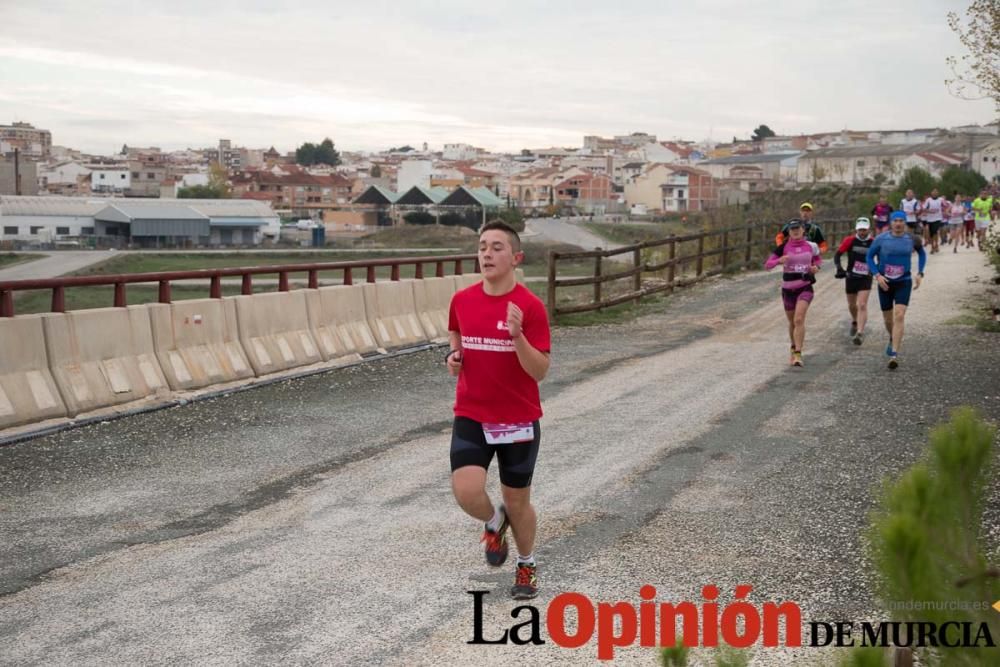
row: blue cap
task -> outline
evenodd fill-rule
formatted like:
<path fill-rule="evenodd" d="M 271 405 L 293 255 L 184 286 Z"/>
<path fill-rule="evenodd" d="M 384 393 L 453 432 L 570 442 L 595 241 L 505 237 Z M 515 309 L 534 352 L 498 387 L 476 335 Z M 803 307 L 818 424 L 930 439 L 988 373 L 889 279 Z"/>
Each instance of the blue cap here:
<path fill-rule="evenodd" d="M 792 219 L 786 223 L 785 228 L 789 230 L 795 228 L 805 227 L 805 223 L 800 219 Z"/>
<path fill-rule="evenodd" d="M 907 218 L 906 214 L 902 211 L 894 211 L 890 216 L 890 221 L 897 220 L 906 220 Z"/>

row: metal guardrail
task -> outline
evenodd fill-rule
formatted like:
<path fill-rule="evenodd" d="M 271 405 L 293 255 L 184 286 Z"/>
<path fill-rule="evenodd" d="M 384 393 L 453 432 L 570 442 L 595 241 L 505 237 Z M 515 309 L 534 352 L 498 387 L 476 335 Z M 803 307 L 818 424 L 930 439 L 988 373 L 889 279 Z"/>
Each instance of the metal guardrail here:
<path fill-rule="evenodd" d="M 88 286 L 114 286 L 113 307 L 127 306 L 126 285 L 141 283 L 157 283 L 159 287 L 158 299 L 159 303 L 171 303 L 171 281 L 199 279 L 209 280 L 209 298 L 222 298 L 222 277 L 242 277 L 241 295 L 253 294 L 253 276 L 278 274 L 278 291 L 289 291 L 289 274 L 306 273 L 308 288 L 319 288 L 319 272 L 343 270 L 343 285 L 353 285 L 353 270 L 366 269 L 365 282 L 376 283 L 376 268 L 390 266 L 390 280 L 399 281 L 401 266 L 415 266 L 415 279 L 424 279 L 424 265 L 433 264 L 435 277 L 445 277 L 445 264 L 453 264 L 453 275 L 463 275 L 464 262 L 472 262 L 473 272 L 480 272 L 477 254 L 410 257 L 323 263 L 296 264 L 128 274 L 79 276 L 0 282 L 0 317 L 13 317 L 15 312 L 13 295 L 16 291 L 52 290 L 51 312 L 65 312 L 65 288 Z"/>

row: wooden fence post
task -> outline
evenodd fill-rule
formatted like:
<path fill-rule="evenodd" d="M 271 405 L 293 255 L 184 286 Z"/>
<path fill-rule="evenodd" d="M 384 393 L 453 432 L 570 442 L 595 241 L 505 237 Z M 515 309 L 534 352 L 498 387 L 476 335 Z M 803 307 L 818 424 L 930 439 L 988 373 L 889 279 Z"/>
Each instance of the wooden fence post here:
<path fill-rule="evenodd" d="M 672 292 L 675 280 L 675 269 L 676 267 L 674 261 L 676 258 L 676 239 L 671 238 L 668 248 L 668 258 L 671 262 L 668 268 L 668 283 L 670 287 L 669 291 Z"/>
<path fill-rule="evenodd" d="M 550 319 L 555 317 L 556 311 L 556 269 L 557 253 L 550 250 L 548 253 L 548 274 L 547 297 L 547 302 Z"/>
<path fill-rule="evenodd" d="M 724 274 L 728 264 L 729 250 L 729 232 L 727 230 L 723 232 L 721 262 L 721 270 Z"/>
<path fill-rule="evenodd" d="M 641 267 L 642 263 L 641 252 L 641 247 L 635 249 L 633 252 L 633 269 L 637 271 L 633 278 L 633 290 L 636 294 L 635 303 L 639 305 L 640 299 L 639 292 L 642 290 L 642 276 Z"/>
<path fill-rule="evenodd" d="M 594 282 L 594 304 L 600 304 L 602 300 L 602 283 L 598 280 Z M 602 258 L 600 254 L 595 257 L 594 270 L 594 278 L 599 279 L 602 275 Z M 600 252 L 602 248 L 595 248 L 596 251 Z"/>
<path fill-rule="evenodd" d="M 746 229 L 746 238 L 745 259 L 744 264 L 745 268 L 750 268 L 752 261 L 753 228 L 752 225 L 748 225 Z"/>
<path fill-rule="evenodd" d="M 704 243 L 705 235 L 703 232 L 698 238 L 698 245 L 696 265 L 696 277 L 701 277 L 703 272 L 704 258 L 703 254 L 704 252 Z"/>

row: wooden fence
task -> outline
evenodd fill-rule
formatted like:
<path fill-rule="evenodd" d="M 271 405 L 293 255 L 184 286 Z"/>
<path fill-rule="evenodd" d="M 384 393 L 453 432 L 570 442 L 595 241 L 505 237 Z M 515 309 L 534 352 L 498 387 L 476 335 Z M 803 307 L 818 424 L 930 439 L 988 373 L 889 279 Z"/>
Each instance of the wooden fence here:
<path fill-rule="evenodd" d="M 547 305 L 550 316 L 563 315 L 598 310 L 632 301 L 638 303 L 641 298 L 661 292 L 668 292 L 732 270 L 747 269 L 759 264 L 774 245 L 774 238 L 781 226 L 765 223 L 689 234 L 642 242 L 609 250 L 597 248 L 591 251 L 563 252 L 550 251 L 548 257 L 548 280 Z M 830 250 L 834 250 L 842 238 L 853 230 L 853 220 L 818 221 Z M 557 289 L 593 285 L 593 296 L 585 303 L 558 306 Z M 589 258 L 594 259 L 593 276 L 558 278 L 559 260 L 578 262 Z M 643 275 L 652 273 L 666 273 L 660 280 L 643 285 Z M 619 287 L 614 295 L 604 287 L 610 283 Z M 615 281 L 630 281 L 622 294 L 621 283 Z M 603 260 L 625 256 L 610 263 Z"/>

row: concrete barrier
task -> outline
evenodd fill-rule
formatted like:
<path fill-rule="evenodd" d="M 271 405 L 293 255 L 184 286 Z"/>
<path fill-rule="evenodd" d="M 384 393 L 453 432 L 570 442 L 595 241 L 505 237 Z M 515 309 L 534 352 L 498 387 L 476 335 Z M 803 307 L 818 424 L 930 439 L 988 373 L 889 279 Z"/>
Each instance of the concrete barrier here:
<path fill-rule="evenodd" d="M 428 342 L 429 338 L 420 323 L 414 302 L 412 280 L 369 283 L 363 285 L 366 316 L 372 332 L 381 348 L 395 348 L 411 346 Z"/>
<path fill-rule="evenodd" d="M 323 362 L 323 358 L 311 332 L 306 302 L 306 290 L 294 290 L 287 292 L 266 293 L 233 297 L 236 306 L 237 322 L 240 342 L 256 375 L 261 376 Z"/>
<path fill-rule="evenodd" d="M 329 361 L 342 361 L 346 362 L 360 359 L 362 354 L 375 351 L 379 347 L 367 322 L 363 287 L 359 285 L 340 285 L 305 291 L 309 322 L 323 358 Z"/>
<path fill-rule="evenodd" d="M 130 306 L 126 308 L 105 308 L 42 315 L 45 341 L 51 372 L 61 394 L 69 416 L 74 417 L 86 412 L 138 402 L 152 402 L 169 399 L 169 389 L 154 352 L 149 315 L 146 306 Z"/>
<path fill-rule="evenodd" d="M 239 341 L 235 304 L 232 298 L 187 300 L 168 304 L 148 304 L 155 353 L 165 377 L 173 390 L 196 390 L 212 385 L 223 384 L 254 377 L 254 372 Z"/>
<path fill-rule="evenodd" d="M 0 318 L 0 411 L 0 429 L 67 416 L 66 408 L 50 371 L 41 315 L 24 315 L 10 318 Z"/>
<path fill-rule="evenodd" d="M 473 273 L 471 274 L 463 274 L 459 276 L 454 276 L 457 282 L 457 289 L 463 289 L 479 282 L 482 280 L 482 275 L 478 273 Z"/>
<path fill-rule="evenodd" d="M 413 289 L 415 309 L 425 332 L 432 342 L 442 343 L 448 341 L 448 321 L 450 304 L 452 296 L 456 290 L 458 282 L 455 276 L 436 277 L 413 281 Z"/>

